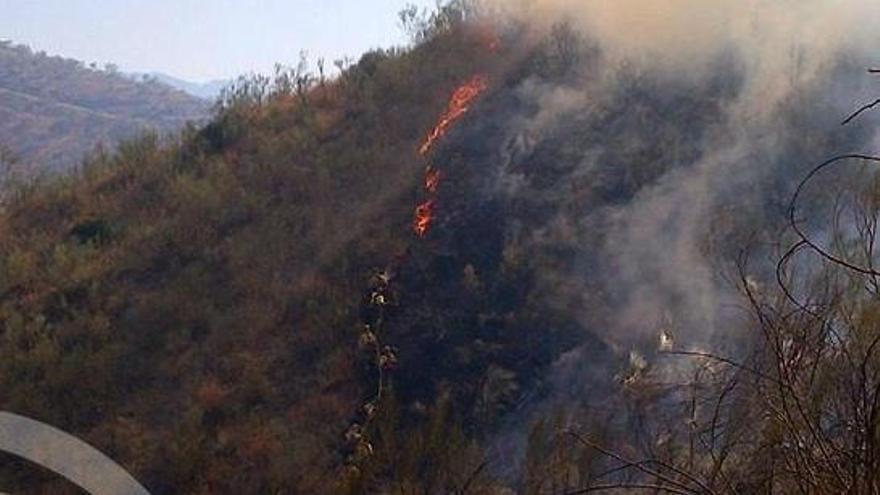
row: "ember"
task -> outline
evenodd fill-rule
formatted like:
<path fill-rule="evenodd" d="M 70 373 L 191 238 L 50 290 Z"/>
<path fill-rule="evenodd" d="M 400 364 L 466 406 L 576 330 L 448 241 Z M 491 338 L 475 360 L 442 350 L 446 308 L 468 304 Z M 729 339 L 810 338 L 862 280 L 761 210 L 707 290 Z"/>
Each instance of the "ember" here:
<path fill-rule="evenodd" d="M 417 206 L 415 213 L 415 218 L 413 224 L 413 229 L 417 236 L 424 237 L 427 233 L 433 220 L 435 202 L 432 198 Z"/>
<path fill-rule="evenodd" d="M 425 190 L 430 193 L 436 193 L 439 186 L 442 175 L 440 170 L 434 168 L 429 166 L 426 171 L 425 178 Z"/>

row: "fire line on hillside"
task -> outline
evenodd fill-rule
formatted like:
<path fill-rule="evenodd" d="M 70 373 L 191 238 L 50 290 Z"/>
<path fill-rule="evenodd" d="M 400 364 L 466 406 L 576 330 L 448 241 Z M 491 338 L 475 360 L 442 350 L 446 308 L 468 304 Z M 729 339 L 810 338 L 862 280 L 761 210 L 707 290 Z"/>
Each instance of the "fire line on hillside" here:
<path fill-rule="evenodd" d="M 425 156 L 430 152 L 439 140 L 445 136 L 448 132 L 470 109 L 472 105 L 489 87 L 489 78 L 483 74 L 478 74 L 456 89 L 452 95 L 446 109 L 420 147 L 419 154 Z M 429 198 L 418 205 L 415 210 L 415 217 L 413 223 L 413 230 L 418 237 L 424 238 L 427 234 L 433 221 L 436 204 L 436 199 Z M 432 195 L 436 194 L 442 177 L 441 171 L 432 166 L 428 166 L 425 173 L 424 187 L 427 192 Z"/>

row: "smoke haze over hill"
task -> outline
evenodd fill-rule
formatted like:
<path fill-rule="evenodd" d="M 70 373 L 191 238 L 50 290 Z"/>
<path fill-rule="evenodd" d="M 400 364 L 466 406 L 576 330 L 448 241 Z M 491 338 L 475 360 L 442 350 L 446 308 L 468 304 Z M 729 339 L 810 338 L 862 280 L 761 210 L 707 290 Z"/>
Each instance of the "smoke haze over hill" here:
<path fill-rule="evenodd" d="M 630 71 L 658 101 L 673 101 L 680 92 L 698 93 L 714 86 L 720 92 L 708 95 L 715 102 L 702 123 L 677 113 L 675 106 L 663 106 L 658 118 L 695 141 L 695 154 L 675 165 L 625 203 L 558 222 L 562 231 L 578 224 L 611 226 L 607 241 L 608 280 L 620 283 L 647 281 L 648 287 L 623 290 L 633 302 L 651 307 L 651 311 L 623 315 L 626 328 L 653 326 L 673 301 L 658 305 L 651 296 L 675 299 L 693 315 L 701 315 L 695 326 L 708 335 L 713 334 L 716 310 L 731 305 L 717 294 L 715 262 L 707 259 L 708 234 L 718 226 L 718 208 L 749 208 L 756 214 L 766 214 L 769 204 L 781 201 L 809 157 L 818 158 L 839 149 L 860 149 L 873 144 L 870 134 L 849 130 L 843 139 L 838 125 L 860 102 L 872 99 L 871 81 L 863 71 L 873 63 L 870 53 L 879 45 L 870 28 L 880 17 L 880 7 L 871 2 L 657 2 L 646 8 L 642 2 L 571 2 L 551 0 L 511 7 L 515 15 L 544 31 L 563 19 L 574 24 L 585 39 L 596 44 L 601 56 L 584 60 L 576 79 L 560 84 L 539 84 L 527 80 L 518 91 L 532 99 L 540 111 L 522 120 L 521 129 L 511 132 L 523 142 L 536 142 L 572 117 L 601 111 L 601 106 L 621 92 L 619 73 Z M 622 153 L 639 141 L 636 128 L 619 128 L 623 135 L 602 141 L 600 149 L 585 149 L 574 175 L 587 173 L 603 163 L 595 158 L 608 151 Z M 796 141 L 807 124 L 818 140 L 829 140 L 809 156 Z M 620 114 L 638 112 L 639 106 L 623 107 Z M 760 187 L 775 180 L 780 189 Z M 671 141 L 658 146 L 676 146 Z"/>

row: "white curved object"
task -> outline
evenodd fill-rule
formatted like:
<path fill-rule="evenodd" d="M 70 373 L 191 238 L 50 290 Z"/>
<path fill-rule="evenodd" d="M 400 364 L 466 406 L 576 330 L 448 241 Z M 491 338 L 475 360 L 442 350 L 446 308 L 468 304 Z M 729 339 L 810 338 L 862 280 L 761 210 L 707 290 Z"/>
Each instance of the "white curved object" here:
<path fill-rule="evenodd" d="M 37 464 L 62 476 L 92 495 L 149 495 L 148 491 L 120 466 L 93 447 L 71 435 L 51 426 L 32 419 L 6 412 L 0 412 L 0 451 L 4 451 Z"/>

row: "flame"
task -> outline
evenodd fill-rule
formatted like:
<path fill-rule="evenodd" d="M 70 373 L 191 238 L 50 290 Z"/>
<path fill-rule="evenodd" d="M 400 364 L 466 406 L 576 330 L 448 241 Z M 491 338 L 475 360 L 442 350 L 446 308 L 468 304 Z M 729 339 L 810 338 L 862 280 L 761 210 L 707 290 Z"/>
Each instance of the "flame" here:
<path fill-rule="evenodd" d="M 430 193 L 436 193 L 439 186 L 442 175 L 440 170 L 434 168 L 429 166 L 426 170 L 425 181 L 425 190 Z"/>
<path fill-rule="evenodd" d="M 420 155 L 425 155 L 431 150 L 438 140 L 445 136 L 449 129 L 469 110 L 472 103 L 483 93 L 488 89 L 488 77 L 481 74 L 475 76 L 455 91 L 452 96 L 446 110 L 440 118 L 430 134 L 427 137 L 419 150 Z"/>
<path fill-rule="evenodd" d="M 477 74 L 461 86 L 457 88 L 451 97 L 446 109 L 439 119 L 437 123 L 420 148 L 419 153 L 424 156 L 430 152 L 433 147 L 464 114 L 468 112 L 474 101 L 488 89 L 489 81 L 487 75 Z M 432 198 L 424 201 L 416 207 L 413 229 L 417 236 L 423 238 L 427 235 L 433 221 L 436 200 Z M 436 194 L 442 177 L 441 171 L 429 165 L 425 173 L 424 189 L 431 195 Z"/>
<path fill-rule="evenodd" d="M 427 233 L 433 220 L 435 202 L 432 198 L 417 206 L 415 213 L 415 218 L 413 224 L 413 229 L 416 235 L 423 238 Z"/>

